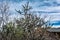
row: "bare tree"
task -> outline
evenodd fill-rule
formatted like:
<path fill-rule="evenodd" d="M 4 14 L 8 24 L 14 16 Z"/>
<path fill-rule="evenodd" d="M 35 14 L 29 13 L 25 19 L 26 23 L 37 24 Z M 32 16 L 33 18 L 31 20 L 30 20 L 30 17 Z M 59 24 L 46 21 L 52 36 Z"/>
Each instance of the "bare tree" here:
<path fill-rule="evenodd" d="M 29 6 L 29 2 L 27 2 L 28 3 L 22 6 L 23 8 L 22 8 L 23 9 L 21 12 L 19 9 L 18 11 L 16 10 L 18 13 L 20 13 L 20 15 L 24 15 L 24 17 L 20 19 L 20 21 L 19 20 L 17 20 L 17 23 L 19 27 L 23 27 L 24 31 L 27 33 L 25 34 L 26 40 L 35 40 L 35 38 L 34 38 L 34 34 L 33 34 L 35 32 L 35 29 L 36 27 L 39 28 L 40 27 L 41 28 L 44 24 L 46 28 L 46 23 L 48 23 L 49 21 L 47 21 L 45 22 L 45 18 L 38 17 L 37 15 L 34 15 L 33 13 L 30 12 L 32 8 L 31 6 Z M 40 36 L 41 37 L 41 40 L 43 40 L 43 38 L 42 39 L 43 35 L 45 32 L 44 30 L 42 36 Z M 26 36 L 26 35 L 28 35 Z M 45 30 L 45 29 L 44 29 Z"/>
<path fill-rule="evenodd" d="M 1 2 L 0 7 L 0 12 L 1 16 L 0 14 L 1 18 L 0 17 L 1 21 L 0 19 L 1 24 L 0 22 L 1 26 L 0 24 L 1 30 L 1 32 L 2 40 L 6 40 L 6 35 L 5 33 L 6 29 L 5 31 L 6 27 L 7 26 L 3 26 L 6 25 L 8 22 L 10 13 L 9 12 L 9 7 L 7 2 Z"/>
<path fill-rule="evenodd" d="M 1 24 L 3 25 L 7 23 L 9 18 L 10 13 L 9 12 L 9 7 L 7 2 L 1 2 L 0 7 L 1 18 L 2 20 L 1 19 L 2 23 Z"/>

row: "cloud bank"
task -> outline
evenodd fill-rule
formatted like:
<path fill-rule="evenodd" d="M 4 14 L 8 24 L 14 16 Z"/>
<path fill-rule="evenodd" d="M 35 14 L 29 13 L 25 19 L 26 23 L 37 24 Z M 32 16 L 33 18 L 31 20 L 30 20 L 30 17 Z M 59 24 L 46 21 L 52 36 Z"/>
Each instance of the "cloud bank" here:
<path fill-rule="evenodd" d="M 56 26 L 60 25 L 60 22 L 59 21 L 60 21 L 60 0 L 6 0 L 9 3 L 9 6 L 10 6 L 10 10 L 12 12 L 13 15 L 15 13 L 16 14 L 17 12 L 15 10 L 16 9 L 18 10 L 22 8 L 22 6 L 20 5 L 25 4 L 28 1 L 30 2 L 30 6 L 32 6 L 33 8 L 32 11 L 34 11 L 35 13 L 39 13 L 40 14 L 41 13 L 42 15 L 45 15 L 46 13 L 53 18 L 51 19 L 51 23 L 53 23 L 54 25 L 53 26 L 55 25 Z M 0 2 L 2 2 L 2 0 L 0 0 Z M 56 24 L 54 24 L 55 22 Z M 59 24 L 57 25 L 57 24 Z M 3 1 L 4 1 L 4 0 Z M 18 14 L 17 14 L 18 15 Z"/>

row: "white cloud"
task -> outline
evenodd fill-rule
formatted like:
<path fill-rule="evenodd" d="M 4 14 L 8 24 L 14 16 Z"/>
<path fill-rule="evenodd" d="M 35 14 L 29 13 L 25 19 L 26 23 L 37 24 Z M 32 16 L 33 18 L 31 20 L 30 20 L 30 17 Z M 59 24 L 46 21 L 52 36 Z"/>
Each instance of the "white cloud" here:
<path fill-rule="evenodd" d="M 33 8 L 33 10 L 39 11 L 43 10 L 41 11 L 59 11 L 60 10 L 60 6 L 54 6 L 56 7 L 53 6 L 49 6 L 51 7 L 46 6 L 42 7 L 43 6 L 39 7 L 39 5 L 40 5 L 44 3 L 45 2 L 30 2 L 30 4 Z M 13 11 L 16 9 L 21 9 L 21 5 L 26 3 L 26 1 L 23 1 L 19 2 L 9 2 L 10 10 L 14 10 Z M 51 1 L 50 0 L 50 2 L 51 2 Z"/>
<path fill-rule="evenodd" d="M 60 13 L 52 13 L 47 15 L 51 16 L 51 21 L 59 21 L 60 19 Z"/>
<path fill-rule="evenodd" d="M 57 3 L 60 3 L 60 0 L 56 0 Z"/>
<path fill-rule="evenodd" d="M 60 21 L 60 6 L 48 6 L 50 7 L 46 6 L 42 7 L 43 6 L 39 7 L 40 3 L 38 2 L 30 2 L 30 5 L 34 8 L 31 10 L 36 11 L 41 11 L 45 12 L 43 11 L 48 12 L 57 12 L 55 13 L 48 13 L 47 15 L 52 17 L 51 20 L 52 21 Z M 16 13 L 15 9 L 19 10 L 20 9 L 23 7 L 21 5 L 26 3 L 26 1 L 23 1 L 18 3 L 17 2 L 11 3 L 13 2 L 9 2 L 10 10 L 11 12 Z M 60 0 L 57 0 L 57 3 L 60 3 Z M 42 16 L 43 14 L 43 16 L 47 14 L 43 13 Z M 49 19 L 48 16 L 47 19 Z M 17 17 L 16 14 L 15 16 Z"/>
<path fill-rule="evenodd" d="M 15 8 L 16 9 L 18 10 L 22 8 L 22 4 L 23 4 L 27 3 L 24 1 L 22 2 L 18 2 L 20 3 L 14 2 L 15 3 L 9 2 L 10 10 L 15 12 Z"/>

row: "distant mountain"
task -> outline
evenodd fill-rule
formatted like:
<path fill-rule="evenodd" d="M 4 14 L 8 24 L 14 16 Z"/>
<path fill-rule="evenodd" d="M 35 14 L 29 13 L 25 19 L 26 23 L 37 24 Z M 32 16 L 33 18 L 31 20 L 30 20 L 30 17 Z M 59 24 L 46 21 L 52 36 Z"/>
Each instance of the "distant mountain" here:
<path fill-rule="evenodd" d="M 51 23 L 54 25 L 60 25 L 60 21 L 55 22 L 57 23 Z"/>
<path fill-rule="evenodd" d="M 52 21 L 51 20 L 50 25 L 55 26 L 56 26 L 60 25 L 60 21 Z"/>

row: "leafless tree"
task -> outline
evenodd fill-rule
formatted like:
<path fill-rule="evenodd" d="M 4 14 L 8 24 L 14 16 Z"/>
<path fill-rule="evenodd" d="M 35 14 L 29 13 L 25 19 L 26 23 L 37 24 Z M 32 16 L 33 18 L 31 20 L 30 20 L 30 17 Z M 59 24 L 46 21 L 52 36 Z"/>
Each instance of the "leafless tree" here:
<path fill-rule="evenodd" d="M 1 2 L 0 4 L 0 8 L 1 20 L 1 26 L 2 26 L 7 23 L 8 23 L 10 13 L 9 12 L 9 7 L 7 2 Z"/>
<path fill-rule="evenodd" d="M 47 24 L 49 21 L 45 21 L 45 17 L 44 18 L 39 17 L 37 15 L 34 15 L 31 11 L 32 8 L 31 6 L 29 6 L 29 2 L 27 2 L 28 3 L 22 6 L 23 7 L 22 9 L 23 9 L 21 12 L 19 9 L 18 11 L 16 10 L 18 13 L 20 13 L 20 15 L 23 15 L 24 17 L 20 19 L 20 21 L 19 20 L 17 20 L 17 23 L 19 27 L 23 27 L 23 28 L 26 33 L 25 35 L 28 35 L 24 37 L 27 37 L 26 40 L 35 40 L 35 38 L 34 38 L 34 34 L 33 34 L 35 32 L 35 28 L 39 28 L 40 27 L 40 28 L 45 25 L 45 28 Z M 43 33 L 42 36 L 40 36 L 41 37 L 40 40 L 43 40 L 43 38 L 42 39 L 43 35 L 45 33 L 45 31 L 43 31 Z M 44 30 L 45 30 L 45 29 Z"/>
<path fill-rule="evenodd" d="M 1 2 L 0 5 L 0 18 L 1 20 L 0 21 L 1 33 L 0 33 L 2 37 L 2 40 L 6 40 L 5 37 L 6 37 L 5 32 L 6 27 L 3 25 L 6 25 L 8 22 L 10 13 L 9 12 L 9 7 L 7 2 Z"/>

